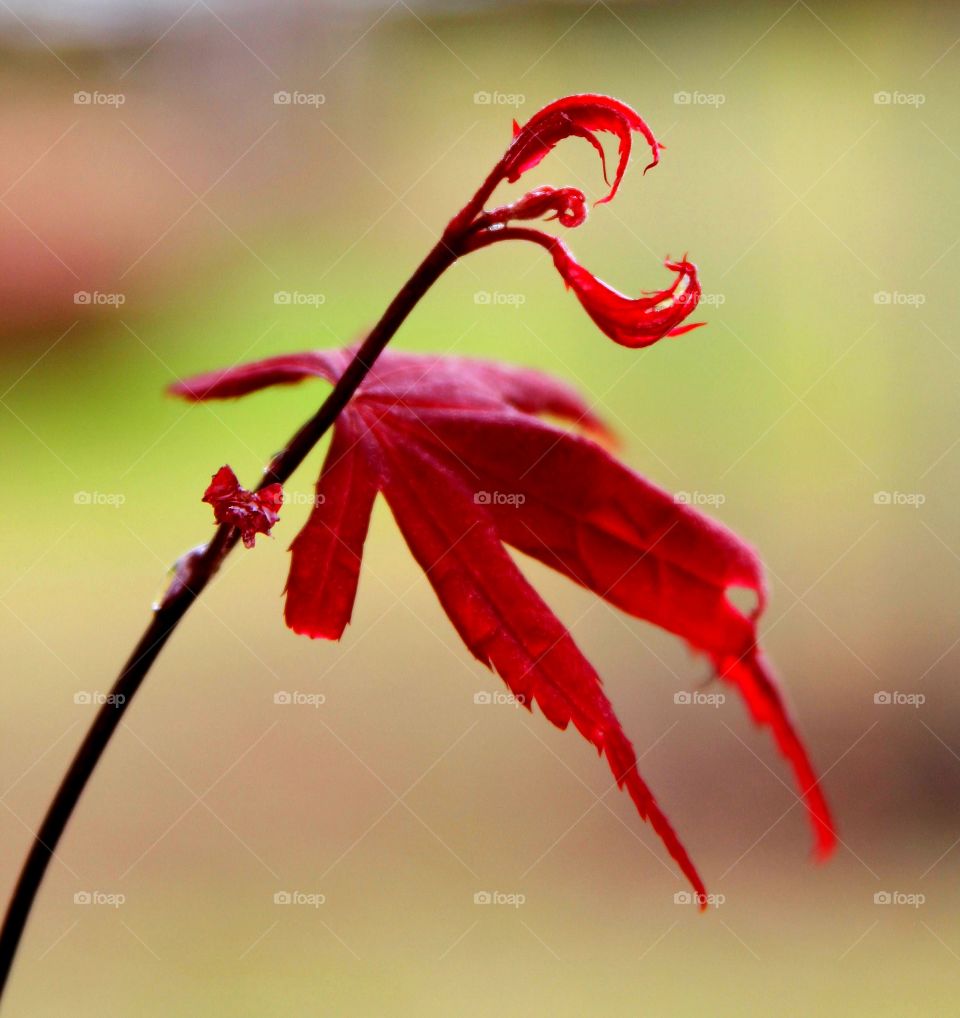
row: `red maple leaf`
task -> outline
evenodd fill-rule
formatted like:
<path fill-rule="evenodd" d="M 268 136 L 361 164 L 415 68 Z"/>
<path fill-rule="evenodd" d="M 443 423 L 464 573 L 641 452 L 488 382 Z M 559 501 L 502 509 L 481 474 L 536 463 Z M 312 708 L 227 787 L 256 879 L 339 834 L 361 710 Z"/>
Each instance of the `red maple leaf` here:
<path fill-rule="evenodd" d="M 599 676 L 505 550 L 505 544 L 542 561 L 630 614 L 674 632 L 711 660 L 718 676 L 739 689 L 757 723 L 768 726 L 793 769 L 813 823 L 818 856 L 826 856 L 836 844 L 832 821 L 815 773 L 756 642 L 756 622 L 765 601 L 762 567 L 753 551 L 729 531 L 629 470 L 588 435 L 606 431 L 574 389 L 536 371 L 467 358 L 387 353 L 383 354 L 338 419 L 316 489 L 315 507 L 293 543 L 284 617 L 292 630 L 309 636 L 339 640 L 351 618 L 372 505 L 382 491 L 410 548 L 469 651 L 494 670 L 529 709 L 535 701 L 549 720 L 562 729 L 571 722 L 607 759 L 618 784 L 627 789 L 642 817 L 648 819 L 699 895 L 704 891 L 700 876 L 637 769 L 636 755 L 603 691 Z M 265 387 L 315 376 L 335 383 L 351 359 L 352 350 L 332 350 L 278 357 L 177 383 L 172 391 L 191 400 L 238 397 Z M 746 615 L 727 596 L 736 586 L 754 591 L 759 601 L 755 612 Z M 543 421 L 543 413 L 574 422 L 585 435 Z"/>

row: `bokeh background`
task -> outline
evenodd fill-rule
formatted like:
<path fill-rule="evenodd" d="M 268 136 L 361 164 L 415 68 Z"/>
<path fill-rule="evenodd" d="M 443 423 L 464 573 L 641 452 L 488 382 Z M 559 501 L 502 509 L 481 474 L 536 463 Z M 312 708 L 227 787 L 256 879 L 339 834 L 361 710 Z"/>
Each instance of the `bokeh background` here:
<path fill-rule="evenodd" d="M 395 340 L 402 348 L 498 357 L 547 369 L 579 385 L 622 433 L 630 465 L 729 524 L 763 553 L 773 594 L 763 630 L 835 806 L 843 845 L 827 867 L 809 863 L 809 833 L 784 765 L 732 696 L 719 707 L 676 704 L 675 693 L 701 688 L 709 671 L 673 638 L 626 618 L 538 566 L 523 564 L 598 668 L 653 787 L 722 904 L 702 915 L 673 897 L 686 888 L 584 740 L 507 704 L 474 702 L 501 687 L 463 650 L 382 505 L 374 517 L 354 623 L 340 646 L 291 636 L 280 620 L 287 545 L 304 516 L 320 452 L 298 472 L 277 538 L 236 556 L 164 653 L 86 793 L 40 895 L 6 999 L 6 1015 L 534 1015 L 954 1014 L 960 982 L 960 711 L 958 701 L 960 570 L 957 273 L 960 262 L 960 12 L 945 4 L 418 4 L 92 3 L 0 3 L 0 341 L 3 462 L 0 888 L 5 898 L 54 787 L 178 555 L 211 532 L 202 487 L 223 461 L 249 481 L 325 393 L 320 382 L 212 407 L 183 407 L 162 395 L 167 383 L 189 373 L 296 349 L 345 344 L 370 324 L 506 145 L 511 125 L 562 93 L 606 91 L 638 107 L 668 147 L 656 171 L 628 174 L 616 203 L 599 207 L 571 240 L 581 261 L 629 293 L 663 285 L 662 256 L 689 251 L 704 279 L 706 328 L 639 353 L 616 347 L 597 333 L 539 251 L 519 246 L 474 255 L 443 278 Z M 523 182 L 603 188 L 593 153 L 574 139 Z M 523 896 L 519 906 L 474 904 L 478 892 Z M 321 706 L 274 703 L 278 691 L 324 698 Z"/>

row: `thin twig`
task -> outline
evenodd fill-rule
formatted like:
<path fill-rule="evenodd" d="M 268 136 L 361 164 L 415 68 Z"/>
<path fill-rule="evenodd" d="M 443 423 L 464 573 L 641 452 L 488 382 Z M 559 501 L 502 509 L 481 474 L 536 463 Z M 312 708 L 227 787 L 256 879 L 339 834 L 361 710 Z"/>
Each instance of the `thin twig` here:
<path fill-rule="evenodd" d="M 20 875 L 0 933 L 0 993 L 1 997 L 35 897 L 57 845 L 93 772 L 136 693 L 165 645 L 238 542 L 239 532 L 232 526 L 222 524 L 202 551 L 183 557 L 180 570 L 115 682 L 64 777 L 36 835 Z M 265 471 L 258 490 L 273 482 L 285 483 L 336 420 L 394 334 L 424 294 L 457 257 L 462 217 L 469 223 L 490 193 L 489 180 L 451 225 L 385 311 L 315 415 L 300 428 Z"/>

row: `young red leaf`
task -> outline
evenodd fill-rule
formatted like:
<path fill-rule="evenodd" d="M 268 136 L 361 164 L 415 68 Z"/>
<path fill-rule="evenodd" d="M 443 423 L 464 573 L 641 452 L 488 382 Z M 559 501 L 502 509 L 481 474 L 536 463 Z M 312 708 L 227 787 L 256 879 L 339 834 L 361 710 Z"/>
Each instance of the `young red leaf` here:
<path fill-rule="evenodd" d="M 701 288 L 695 264 L 685 260 L 664 262 L 666 267 L 677 274 L 670 287 L 635 298 L 630 298 L 611 287 L 577 262 L 563 241 L 539 230 L 523 227 L 499 226 L 493 229 L 480 231 L 472 237 L 468 249 L 475 250 L 506 240 L 518 239 L 536 243 L 548 251 L 567 287 L 573 290 L 584 309 L 602 332 L 619 344 L 631 348 L 646 347 L 666 337 L 677 337 L 705 323 L 680 324 L 695 310 L 701 297 Z M 491 214 L 508 212 L 512 207 L 506 207 Z"/>
<path fill-rule="evenodd" d="M 291 627 L 314 636 L 340 637 L 350 616 L 370 509 L 376 490 L 382 491 L 410 548 L 470 652 L 497 672 L 529 708 L 534 702 L 561 729 L 570 722 L 606 756 L 618 784 L 623 784 L 698 892 L 703 888 L 688 856 L 636 770 L 636 758 L 591 667 L 559 621 L 523 577 L 503 548 L 504 543 L 535 557 L 628 612 L 672 631 L 710 658 L 719 676 L 739 688 L 757 722 L 769 726 L 794 770 L 814 825 L 819 855 L 825 855 L 834 845 L 833 825 L 813 768 L 756 644 L 756 622 L 764 602 L 762 571 L 756 554 L 731 533 L 637 476 L 587 437 L 549 425 L 538 416 L 547 412 L 599 432 L 603 427 L 572 388 L 536 372 L 483 361 L 384 353 L 338 420 L 317 490 L 318 502 L 294 546 L 286 609 Z M 174 390 L 193 399 L 227 397 L 300 377 L 319 376 L 334 382 L 348 363 L 350 351 L 330 351 L 271 360 L 178 384 Z M 739 610 L 727 596 L 737 586 L 755 591 L 759 608 L 750 615 Z"/>
<path fill-rule="evenodd" d="M 512 220 L 524 220 L 544 218 L 550 220 L 555 219 L 562 225 L 568 228 L 573 228 L 582 224 L 587 218 L 586 198 L 583 192 L 575 188 L 554 188 L 549 185 L 530 190 L 514 202 L 483 213 L 474 226 L 474 230 L 487 229 L 492 226 L 503 225 Z M 547 216 L 550 211 L 553 215 Z"/>
<path fill-rule="evenodd" d="M 665 262 L 665 267 L 677 274 L 675 280 L 668 288 L 636 298 L 629 298 L 608 285 L 578 264 L 560 240 L 554 240 L 550 249 L 559 272 L 597 326 L 607 335 L 621 345 L 633 348 L 648 346 L 662 338 L 681 335 L 705 323 L 680 324 L 697 306 L 702 295 L 695 265 L 685 260 Z M 682 282 L 685 290 L 676 293 Z"/>
<path fill-rule="evenodd" d="M 271 529 L 278 521 L 283 498 L 281 485 L 277 483 L 269 485 L 258 492 L 251 492 L 241 486 L 235 474 L 228 465 L 224 465 L 213 476 L 201 500 L 213 506 L 216 522 L 226 524 L 239 528 L 245 548 L 253 548 L 257 533 L 269 535 Z"/>
<path fill-rule="evenodd" d="M 514 182 L 523 174 L 539 164 L 557 143 L 567 137 L 582 137 L 596 149 L 602 161 L 604 178 L 608 182 L 604 152 L 595 132 L 600 131 L 613 133 L 619 141 L 618 166 L 610 192 L 595 204 L 609 202 L 616 193 L 629 161 L 632 144 L 632 132 L 640 133 L 650 147 L 653 157 L 644 172 L 658 163 L 661 146 L 644 120 L 628 105 L 608 96 L 589 94 L 582 94 L 562 98 L 541 109 L 522 128 L 514 122 L 514 139 L 500 164 L 507 181 Z"/>

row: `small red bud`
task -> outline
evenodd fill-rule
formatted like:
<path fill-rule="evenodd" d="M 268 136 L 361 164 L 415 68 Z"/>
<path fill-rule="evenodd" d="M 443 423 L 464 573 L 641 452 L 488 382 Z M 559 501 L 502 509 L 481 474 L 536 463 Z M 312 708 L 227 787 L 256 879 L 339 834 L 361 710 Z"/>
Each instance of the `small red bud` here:
<path fill-rule="evenodd" d="M 279 520 L 279 511 L 283 501 L 282 486 L 278 483 L 271 484 L 256 492 L 249 491 L 240 485 L 234 471 L 227 465 L 223 465 L 213 477 L 205 492 L 202 500 L 213 507 L 215 519 L 218 523 L 233 526 L 239 529 L 245 547 L 253 548 L 257 533 L 269 535 L 272 528 Z"/>

